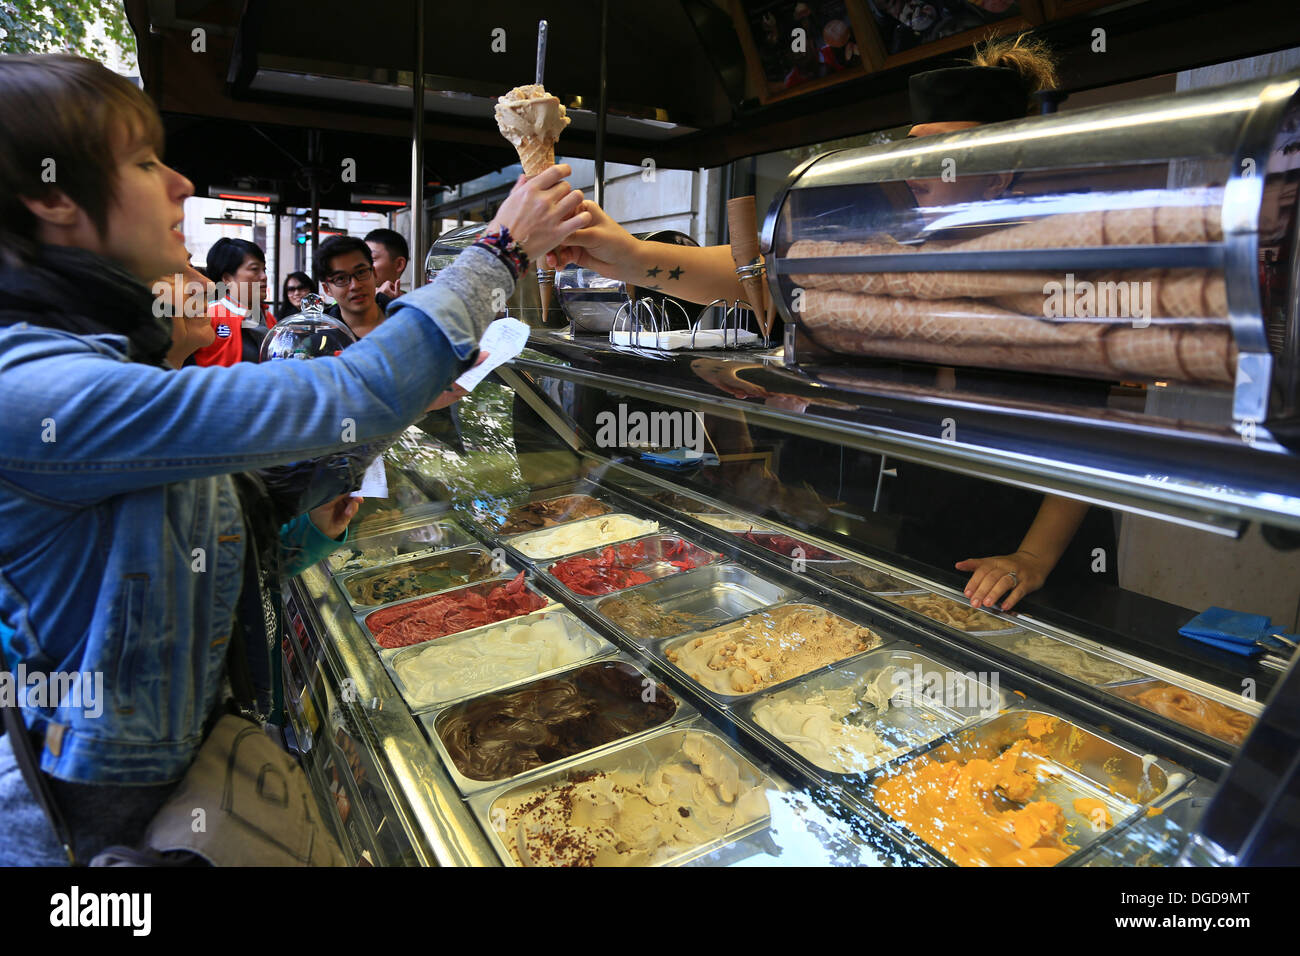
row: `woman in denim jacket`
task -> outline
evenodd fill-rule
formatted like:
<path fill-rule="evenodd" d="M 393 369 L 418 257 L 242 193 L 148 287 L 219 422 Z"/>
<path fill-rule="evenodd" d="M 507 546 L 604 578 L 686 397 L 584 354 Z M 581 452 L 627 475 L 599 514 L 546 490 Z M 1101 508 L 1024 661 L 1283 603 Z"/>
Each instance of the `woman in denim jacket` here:
<path fill-rule="evenodd" d="M 17 697 L 80 860 L 110 843 L 133 844 L 184 773 L 221 703 L 225 666 L 246 560 L 247 498 L 238 494 L 231 475 L 345 453 L 399 432 L 432 408 L 457 398 L 447 386 L 473 356 L 479 336 L 493 317 L 493 292 L 510 294 L 521 269 L 589 221 L 562 165 L 516 185 L 482 242 L 466 250 L 436 282 L 396 300 L 383 326 L 339 356 L 315 361 L 172 371 L 163 364 L 172 340 L 168 321 L 155 313 L 148 281 L 184 270 L 186 255 L 179 227 L 192 184 L 162 163 L 162 125 L 150 101 L 132 83 L 85 59 L 51 56 L 0 58 L 0 408 L 0 641 L 8 669 L 26 677 Z M 8 738 L 0 738 L 0 863 L 67 862 L 15 767 Z M 285 564 L 293 574 L 337 544 L 300 522 L 297 552 Z M 320 484 L 313 499 L 295 503 L 303 513 L 345 490 Z M 77 675 L 68 686 L 49 675 Z"/>

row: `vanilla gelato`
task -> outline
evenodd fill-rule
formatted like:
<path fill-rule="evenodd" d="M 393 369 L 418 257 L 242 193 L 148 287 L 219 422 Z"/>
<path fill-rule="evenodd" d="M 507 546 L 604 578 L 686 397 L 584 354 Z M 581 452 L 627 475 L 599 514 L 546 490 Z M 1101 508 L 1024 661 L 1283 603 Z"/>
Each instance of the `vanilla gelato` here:
<path fill-rule="evenodd" d="M 539 866 L 635 866 L 665 863 L 687 851 L 718 839 L 770 813 L 763 780 L 750 774 L 726 748 L 707 735 L 692 731 L 685 734 L 680 752 L 673 757 L 640 770 L 578 773 L 565 782 L 506 795 L 494 802 L 491 815 L 503 841 L 517 863 Z"/>
<path fill-rule="evenodd" d="M 814 692 L 802 700 L 785 691 L 756 705 L 751 715 L 754 722 L 816 766 L 835 773 L 859 773 L 873 768 L 909 748 L 890 745 L 866 725 L 888 709 L 896 685 L 893 680 L 894 668 L 886 666 L 873 677 L 845 687 Z"/>
<path fill-rule="evenodd" d="M 723 695 L 745 694 L 804 674 L 817 668 L 871 649 L 881 643 L 881 638 L 871 630 L 811 605 L 789 605 L 754 614 L 696 637 L 683 638 L 665 650 L 665 656 L 687 675 L 708 689 Z"/>
<path fill-rule="evenodd" d="M 422 651 L 398 662 L 394 667 L 407 690 L 407 698 L 414 704 L 433 704 L 500 687 L 574 663 L 598 652 L 604 642 L 568 614 L 548 613 L 537 617 L 508 622 L 463 639 L 445 639 L 429 643 Z"/>
<path fill-rule="evenodd" d="M 1010 650 L 1032 661 L 1054 669 L 1066 675 L 1092 685 L 1096 685 L 1137 679 L 1143 675 L 1122 665 L 1043 635 L 1030 635 L 1014 643 Z"/>
<path fill-rule="evenodd" d="M 541 531 L 525 534 L 511 540 L 510 544 L 524 555 L 533 558 L 551 558 L 586 550 L 644 535 L 658 532 L 660 526 L 655 522 L 623 514 L 613 514 L 569 523 Z"/>

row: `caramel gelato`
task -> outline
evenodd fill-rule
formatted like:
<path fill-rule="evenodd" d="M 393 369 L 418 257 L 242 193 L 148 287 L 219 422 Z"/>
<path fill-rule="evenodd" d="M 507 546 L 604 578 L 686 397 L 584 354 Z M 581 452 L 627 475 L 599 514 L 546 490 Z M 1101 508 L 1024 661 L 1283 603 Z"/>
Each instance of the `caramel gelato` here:
<path fill-rule="evenodd" d="M 587 495 L 574 494 L 541 501 L 532 502 L 512 508 L 502 520 L 498 533 L 507 536 L 553 527 L 560 524 L 606 514 L 611 510 L 610 506 Z"/>
<path fill-rule="evenodd" d="M 790 605 L 750 615 L 733 623 L 675 643 L 665 651 L 665 656 L 686 674 L 708 689 L 723 695 L 745 694 L 799 676 L 817 668 L 870 649 L 881 643 L 881 638 L 870 630 L 816 607 L 805 605 Z"/>
<path fill-rule="evenodd" d="M 965 604 L 936 594 L 919 594 L 921 595 L 890 596 L 886 599 L 900 606 L 918 613 L 946 626 L 965 631 L 989 631 L 1006 630 L 1018 626 Z"/>
<path fill-rule="evenodd" d="M 1151 686 L 1133 685 L 1122 694 L 1145 708 L 1169 719 L 1231 744 L 1238 745 L 1244 741 L 1255 723 L 1254 717 L 1182 688 L 1162 682 L 1157 682 Z"/>
<path fill-rule="evenodd" d="M 500 133 L 516 148 L 526 176 L 533 176 L 554 164 L 554 147 L 561 133 L 570 122 L 565 109 L 558 98 L 547 93 L 542 85 L 532 84 L 514 88 L 510 92 L 499 98 L 494 111 Z"/>

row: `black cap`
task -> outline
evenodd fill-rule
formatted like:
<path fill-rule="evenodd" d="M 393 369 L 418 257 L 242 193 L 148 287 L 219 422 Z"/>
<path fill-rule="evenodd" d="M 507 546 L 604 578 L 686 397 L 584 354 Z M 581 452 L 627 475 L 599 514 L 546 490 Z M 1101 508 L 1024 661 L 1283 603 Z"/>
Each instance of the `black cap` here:
<path fill-rule="evenodd" d="M 912 124 L 960 121 L 993 122 L 1022 118 L 1027 115 L 1030 90 L 1027 82 L 1019 71 L 1003 67 L 964 66 L 929 71 L 913 75 L 908 81 Z"/>

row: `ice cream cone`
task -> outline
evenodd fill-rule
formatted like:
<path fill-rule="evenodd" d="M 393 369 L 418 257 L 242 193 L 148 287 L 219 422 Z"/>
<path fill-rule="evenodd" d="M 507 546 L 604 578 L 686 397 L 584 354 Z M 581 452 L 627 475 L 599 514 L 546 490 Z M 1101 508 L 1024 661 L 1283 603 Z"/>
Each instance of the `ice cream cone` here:
<path fill-rule="evenodd" d="M 1161 206 L 1156 208 L 1155 229 L 1160 241 L 1168 243 L 1194 243 L 1207 241 L 1204 216 L 1201 207 L 1173 206 Z"/>
<path fill-rule="evenodd" d="M 1151 245 L 1157 241 L 1155 225 L 1155 209 L 1150 207 L 1106 210 L 1103 215 L 1103 245 Z"/>
<path fill-rule="evenodd" d="M 555 146 L 562 131 L 570 122 L 565 109 L 557 97 L 548 94 L 541 85 L 534 84 L 515 88 L 498 99 L 495 110 L 499 131 L 515 147 L 526 176 L 531 178 L 554 164 Z"/>
<path fill-rule="evenodd" d="M 1063 344 L 1071 340 L 1054 324 L 1015 314 L 991 304 L 972 299 L 919 300 L 887 296 L 871 296 L 838 291 L 808 290 L 804 298 L 805 309 L 799 317 L 809 328 L 854 332 L 867 338 L 914 339 L 948 344 L 1049 345 Z"/>
<path fill-rule="evenodd" d="M 530 138 L 525 139 L 515 146 L 526 177 L 531 178 L 555 164 L 555 140 Z"/>
<path fill-rule="evenodd" d="M 1106 338 L 1106 351 L 1110 364 L 1119 371 L 1145 378 L 1186 380 L 1190 377 L 1179 360 L 1178 347 L 1178 328 L 1154 324 L 1143 328 L 1115 327 Z"/>
<path fill-rule="evenodd" d="M 904 273 L 820 273 L 799 273 L 790 276 L 795 285 L 807 289 L 819 288 L 871 294 L 909 294 Z M 848 242 L 813 240 L 799 240 L 792 244 L 787 253 L 788 258 L 813 258 L 904 253 L 911 253 L 913 249 L 893 241 L 875 241 Z"/>
<path fill-rule="evenodd" d="M 1201 327 L 1193 327 L 1180 330 L 1177 348 L 1180 363 L 1192 380 L 1211 383 L 1228 384 L 1233 383 L 1236 358 L 1236 348 L 1229 330 L 1225 328 Z"/>

